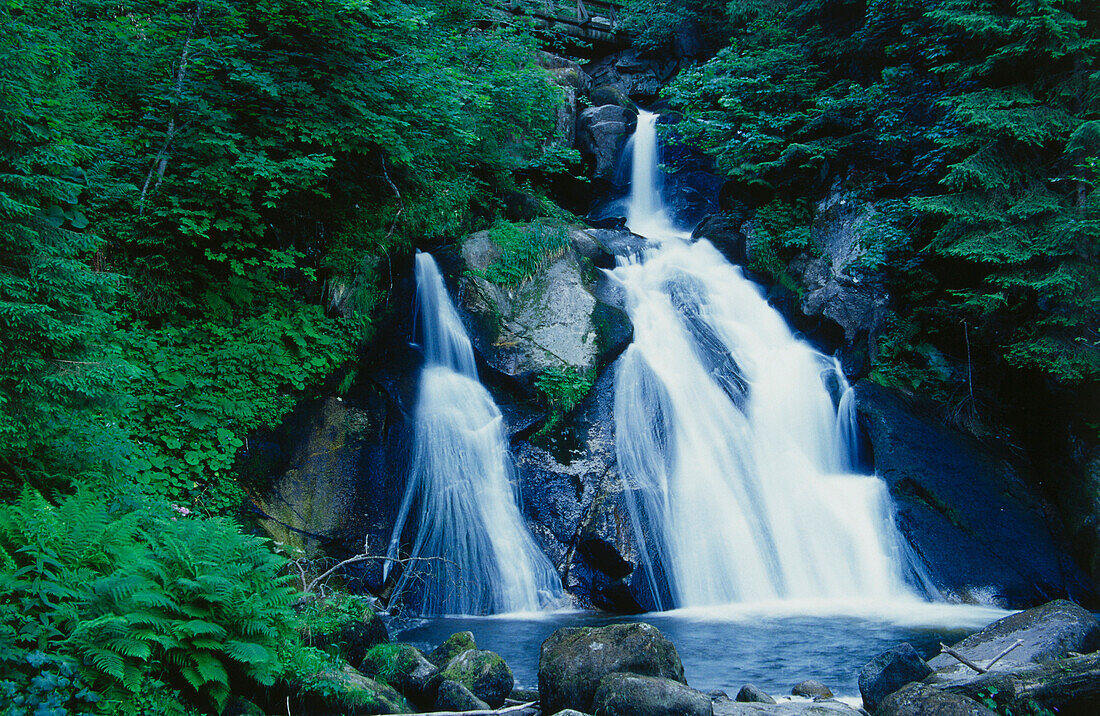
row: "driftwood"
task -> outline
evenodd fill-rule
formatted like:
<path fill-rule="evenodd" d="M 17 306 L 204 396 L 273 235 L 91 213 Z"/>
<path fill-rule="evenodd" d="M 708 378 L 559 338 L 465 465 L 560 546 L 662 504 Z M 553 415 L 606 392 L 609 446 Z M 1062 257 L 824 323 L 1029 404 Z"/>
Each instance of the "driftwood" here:
<path fill-rule="evenodd" d="M 1018 639 L 1014 643 L 1003 650 L 983 667 L 976 664 L 952 648 L 940 642 L 941 653 L 951 656 L 961 663 L 980 674 L 985 674 L 991 669 L 993 665 L 1013 650 L 1023 644 L 1023 640 Z"/>
<path fill-rule="evenodd" d="M 1100 714 L 1100 652 L 1051 661 L 1045 663 L 1018 667 L 986 673 L 966 683 L 947 686 L 944 690 L 973 698 L 986 694 L 995 693 L 997 701 L 1006 705 L 1014 712 L 1022 712 L 1030 702 L 1062 714 Z"/>
<path fill-rule="evenodd" d="M 536 708 L 537 701 L 529 702 L 508 706 L 498 709 L 477 710 L 467 711 L 439 711 L 425 712 L 419 716 L 497 716 L 501 714 L 515 713 L 530 708 Z M 384 714 L 380 716 L 408 716 L 399 714 Z"/>

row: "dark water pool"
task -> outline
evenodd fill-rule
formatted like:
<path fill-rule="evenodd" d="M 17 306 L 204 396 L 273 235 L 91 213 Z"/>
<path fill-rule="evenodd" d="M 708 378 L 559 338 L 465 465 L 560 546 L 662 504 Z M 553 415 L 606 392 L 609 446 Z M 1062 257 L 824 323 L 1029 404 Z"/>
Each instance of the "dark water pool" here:
<path fill-rule="evenodd" d="M 678 648 L 689 684 L 700 690 L 721 689 L 733 696 L 744 683 L 753 683 L 775 695 L 789 694 L 793 685 L 809 677 L 826 683 L 839 697 L 858 697 L 857 679 L 860 668 L 875 655 L 905 640 L 927 657 L 938 651 L 939 641 L 955 641 L 1008 613 L 985 607 L 915 603 L 898 605 L 789 604 L 690 610 L 623 617 L 574 612 L 549 614 L 395 620 L 390 624 L 392 638 L 429 650 L 456 631 L 472 631 L 480 648 L 492 650 L 502 655 L 512 668 L 519 687 L 536 688 L 540 643 L 558 628 L 569 626 L 596 626 L 629 621 L 646 621 L 661 630 Z"/>

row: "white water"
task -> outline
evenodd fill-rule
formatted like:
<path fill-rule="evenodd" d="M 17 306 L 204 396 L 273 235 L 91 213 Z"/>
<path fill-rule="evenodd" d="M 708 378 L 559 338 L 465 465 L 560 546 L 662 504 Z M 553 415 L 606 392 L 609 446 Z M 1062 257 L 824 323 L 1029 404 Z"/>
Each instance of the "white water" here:
<path fill-rule="evenodd" d="M 858 463 L 851 394 L 834 362 L 797 340 L 754 285 L 707 241 L 691 242 L 673 227 L 660 199 L 656 115 L 641 112 L 633 144 L 633 173 L 627 227 L 655 244 L 640 261 L 623 262 L 612 274 L 623 285 L 635 333 L 616 373 L 615 417 L 619 468 L 628 484 L 635 534 L 646 546 L 645 570 L 657 609 L 782 600 L 859 600 L 869 602 L 917 600 L 905 580 L 907 553 L 894 525 L 890 500 L 884 485 L 877 477 L 850 472 Z M 840 413 L 825 385 L 831 380 L 840 394 Z"/>
<path fill-rule="evenodd" d="M 559 575 L 528 532 L 517 505 L 501 414 L 489 393 L 478 380 L 473 350 L 433 258 L 427 253 L 416 254 L 417 299 L 425 361 L 415 410 L 412 467 L 387 554 L 388 560 L 398 560 L 402 534 L 411 515 L 415 520 L 416 534 L 391 601 L 403 597 L 424 615 L 526 612 L 557 605 L 563 595 Z M 395 562 L 386 562 L 386 577 Z"/>

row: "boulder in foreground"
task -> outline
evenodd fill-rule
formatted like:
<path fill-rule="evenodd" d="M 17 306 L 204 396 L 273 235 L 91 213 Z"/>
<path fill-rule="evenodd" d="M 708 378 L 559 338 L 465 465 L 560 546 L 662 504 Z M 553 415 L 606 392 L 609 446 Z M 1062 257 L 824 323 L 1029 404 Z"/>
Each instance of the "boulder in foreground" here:
<path fill-rule="evenodd" d="M 594 696 L 604 677 L 619 672 L 656 677 L 684 683 L 683 667 L 675 646 L 654 627 L 643 622 L 602 627 L 563 628 L 556 631 L 544 642 L 541 649 L 538 674 L 543 713 L 553 713 L 568 708 L 592 714 Z"/>

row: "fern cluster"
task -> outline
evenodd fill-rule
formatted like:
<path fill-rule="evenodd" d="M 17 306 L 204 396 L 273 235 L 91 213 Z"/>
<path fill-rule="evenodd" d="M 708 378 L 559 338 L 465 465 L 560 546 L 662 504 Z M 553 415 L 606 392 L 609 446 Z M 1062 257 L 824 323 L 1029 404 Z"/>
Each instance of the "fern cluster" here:
<path fill-rule="evenodd" d="M 184 700 L 200 708 L 222 710 L 235 683 L 250 682 L 270 686 L 282 672 L 276 648 L 292 631 L 295 616 L 290 605 L 296 593 L 279 574 L 284 562 L 257 539 L 243 534 L 228 519 L 184 517 L 163 504 L 111 505 L 92 491 L 82 490 L 54 506 L 37 493 L 26 490 L 17 502 L 0 510 L 0 651 L 20 660 L 37 649 L 76 661 L 93 687 L 116 705 L 133 701 L 153 683 L 167 692 L 177 688 Z"/>
<path fill-rule="evenodd" d="M 548 225 L 536 222 L 525 226 L 500 219 L 490 230 L 488 238 L 502 250 L 501 257 L 485 269 L 484 278 L 494 283 L 505 286 L 515 286 L 527 280 L 549 262 L 561 256 L 568 245 L 568 236 L 564 227 Z"/>

